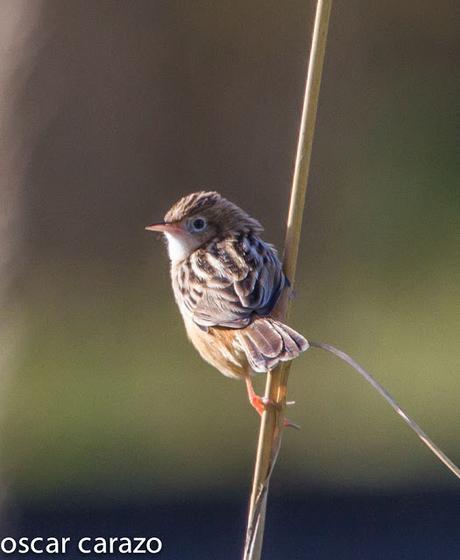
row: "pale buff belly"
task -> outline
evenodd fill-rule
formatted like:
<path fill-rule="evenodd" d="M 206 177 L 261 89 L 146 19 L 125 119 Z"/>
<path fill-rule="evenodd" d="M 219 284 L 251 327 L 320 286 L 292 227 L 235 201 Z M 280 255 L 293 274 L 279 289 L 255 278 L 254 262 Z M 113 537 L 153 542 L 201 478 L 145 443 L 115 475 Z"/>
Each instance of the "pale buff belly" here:
<path fill-rule="evenodd" d="M 246 356 L 243 351 L 234 346 L 235 329 L 217 328 L 210 327 L 207 332 L 198 327 L 192 320 L 183 315 L 186 330 L 189 338 L 203 359 L 213 366 L 226 376 L 234 378 L 241 378 L 250 374 L 251 372 Z"/>

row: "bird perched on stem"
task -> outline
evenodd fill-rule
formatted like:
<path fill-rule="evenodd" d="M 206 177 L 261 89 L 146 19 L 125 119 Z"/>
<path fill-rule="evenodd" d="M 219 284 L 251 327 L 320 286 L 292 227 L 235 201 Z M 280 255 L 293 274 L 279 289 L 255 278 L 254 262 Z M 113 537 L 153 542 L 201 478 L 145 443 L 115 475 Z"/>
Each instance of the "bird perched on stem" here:
<path fill-rule="evenodd" d="M 166 214 L 163 222 L 151 225 L 145 229 L 163 233 L 167 239 L 174 296 L 183 318 L 188 336 L 202 357 L 226 376 L 245 379 L 250 403 L 261 414 L 269 402 L 255 394 L 251 379 L 252 373 L 273 370 L 279 362 L 293 359 L 308 348 L 308 341 L 293 329 L 274 318 L 272 312 L 282 292 L 289 286 L 275 248 L 261 239 L 262 227 L 258 221 L 216 192 L 200 191 L 181 198 Z"/>

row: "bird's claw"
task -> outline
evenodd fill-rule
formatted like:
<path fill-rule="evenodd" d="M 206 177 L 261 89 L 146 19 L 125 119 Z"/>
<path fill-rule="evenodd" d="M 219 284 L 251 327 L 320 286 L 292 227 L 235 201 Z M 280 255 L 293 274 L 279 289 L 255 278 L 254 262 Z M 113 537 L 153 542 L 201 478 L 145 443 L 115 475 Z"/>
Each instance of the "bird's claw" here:
<path fill-rule="evenodd" d="M 285 428 L 292 428 L 297 430 L 301 430 L 301 426 L 293 422 L 287 418 L 284 418 L 283 422 Z"/>
<path fill-rule="evenodd" d="M 251 404 L 260 415 L 269 407 L 273 407 L 277 408 L 279 406 L 275 402 L 265 396 L 253 395 L 251 398 Z"/>
<path fill-rule="evenodd" d="M 251 404 L 261 416 L 267 408 L 272 407 L 279 409 L 280 405 L 271 400 L 264 396 L 254 395 L 251 399 Z M 292 428 L 297 430 L 301 429 L 299 425 L 286 418 L 283 419 L 283 424 L 285 428 Z M 290 401 L 285 404 L 288 405 L 294 404 L 294 401 Z"/>

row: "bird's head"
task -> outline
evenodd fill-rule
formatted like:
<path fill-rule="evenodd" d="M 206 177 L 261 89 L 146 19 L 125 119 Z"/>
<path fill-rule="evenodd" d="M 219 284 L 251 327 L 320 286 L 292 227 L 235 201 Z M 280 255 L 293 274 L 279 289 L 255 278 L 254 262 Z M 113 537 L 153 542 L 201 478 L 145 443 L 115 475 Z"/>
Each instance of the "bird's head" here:
<path fill-rule="evenodd" d="M 251 217 L 239 207 L 224 198 L 218 193 L 213 191 L 209 192 L 200 191 L 182 198 L 174 204 L 166 214 L 163 222 L 147 226 L 147 230 L 160 232 L 164 234 L 168 242 L 168 251 L 171 261 L 180 261 L 186 258 L 194 251 L 215 238 L 222 238 L 233 234 L 246 233 L 260 233 L 263 229 L 260 223 Z"/>

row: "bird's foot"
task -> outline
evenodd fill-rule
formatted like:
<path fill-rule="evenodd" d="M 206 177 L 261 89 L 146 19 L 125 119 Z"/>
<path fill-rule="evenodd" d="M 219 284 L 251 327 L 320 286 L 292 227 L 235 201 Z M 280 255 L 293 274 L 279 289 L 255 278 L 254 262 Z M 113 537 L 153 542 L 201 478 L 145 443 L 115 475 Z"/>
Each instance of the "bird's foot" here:
<path fill-rule="evenodd" d="M 250 403 L 258 413 L 260 416 L 268 407 L 279 407 L 276 403 L 270 399 L 266 398 L 265 396 L 261 396 L 254 394 L 250 398 Z"/>
<path fill-rule="evenodd" d="M 255 393 L 252 383 L 251 378 L 248 376 L 246 379 L 246 384 L 250 403 L 260 416 L 268 407 L 273 407 L 279 410 L 281 405 L 269 399 L 264 396 L 260 396 Z M 296 424 L 287 418 L 283 418 L 283 423 L 284 427 L 288 427 L 296 429 L 300 429 L 300 426 Z M 290 401 L 286 402 L 287 406 L 295 404 L 295 401 Z"/>
<path fill-rule="evenodd" d="M 261 416 L 265 410 L 270 407 L 278 408 L 279 410 L 280 406 L 277 403 L 263 396 L 256 395 L 252 395 L 250 400 L 251 404 L 255 409 Z M 300 431 L 300 426 L 289 419 L 285 417 L 283 420 L 283 424 L 285 428 L 292 428 Z M 292 400 L 291 402 L 285 404 L 295 404 Z"/>
<path fill-rule="evenodd" d="M 298 430 L 302 429 L 301 428 L 300 425 L 297 424 L 285 417 L 283 420 L 284 426 L 286 428 L 292 428 Z"/>

